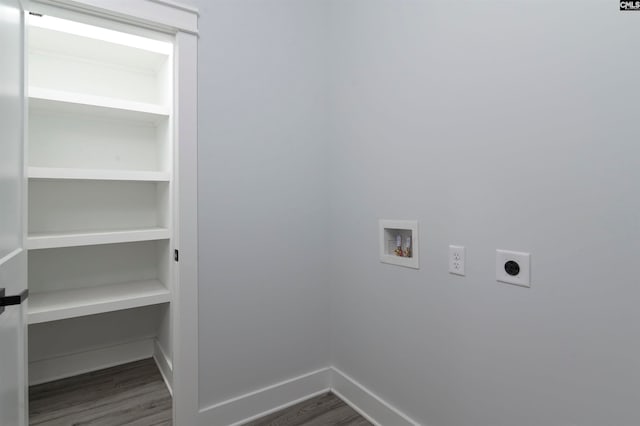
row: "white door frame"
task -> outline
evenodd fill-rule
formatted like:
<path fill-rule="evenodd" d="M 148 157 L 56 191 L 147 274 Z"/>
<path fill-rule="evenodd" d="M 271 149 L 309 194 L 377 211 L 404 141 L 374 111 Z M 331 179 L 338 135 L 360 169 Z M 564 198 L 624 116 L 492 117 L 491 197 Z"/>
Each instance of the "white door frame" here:
<path fill-rule="evenodd" d="M 172 298 L 173 406 L 174 425 L 196 425 L 199 411 L 198 384 L 198 338 L 197 201 L 197 67 L 198 9 L 168 0 L 31 0 L 31 3 L 47 4 L 168 33 L 174 35 L 175 45 L 174 74 L 175 78 L 174 101 L 175 123 L 174 132 L 174 174 L 177 178 L 177 186 L 174 190 L 175 201 L 174 220 L 175 248 L 179 250 L 179 261 L 175 265 L 176 281 Z"/>

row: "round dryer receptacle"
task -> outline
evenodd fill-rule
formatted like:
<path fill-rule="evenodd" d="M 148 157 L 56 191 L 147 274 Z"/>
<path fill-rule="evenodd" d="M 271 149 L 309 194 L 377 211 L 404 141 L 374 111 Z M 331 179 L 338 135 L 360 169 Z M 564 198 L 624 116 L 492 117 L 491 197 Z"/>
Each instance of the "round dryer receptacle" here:
<path fill-rule="evenodd" d="M 520 272 L 520 265 L 516 262 L 512 260 L 510 260 L 505 263 L 504 269 L 505 268 L 506 273 L 512 276 L 517 276 Z"/>

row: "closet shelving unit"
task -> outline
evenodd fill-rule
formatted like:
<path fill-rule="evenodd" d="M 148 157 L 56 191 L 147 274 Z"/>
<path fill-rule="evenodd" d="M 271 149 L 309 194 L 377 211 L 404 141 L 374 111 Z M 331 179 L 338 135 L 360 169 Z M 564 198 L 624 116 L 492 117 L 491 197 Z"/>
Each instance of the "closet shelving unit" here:
<path fill-rule="evenodd" d="M 170 357 L 169 309 L 172 298 L 173 137 L 172 133 L 173 47 L 171 41 L 124 32 L 55 17 L 34 15 L 28 19 L 28 86 L 29 108 L 28 153 L 28 234 L 30 299 L 28 317 L 29 325 L 44 325 L 60 321 L 55 327 L 58 332 L 66 326 L 64 320 L 79 320 L 90 315 L 109 314 L 108 322 L 120 311 L 155 306 L 161 310 L 156 339 L 164 355 Z M 82 336 L 78 336 L 68 353 L 96 350 L 95 342 L 88 348 L 82 347 Z M 105 347 L 134 340 L 125 330 L 115 341 L 104 342 Z M 148 309 L 141 309 L 139 315 L 148 315 Z"/>

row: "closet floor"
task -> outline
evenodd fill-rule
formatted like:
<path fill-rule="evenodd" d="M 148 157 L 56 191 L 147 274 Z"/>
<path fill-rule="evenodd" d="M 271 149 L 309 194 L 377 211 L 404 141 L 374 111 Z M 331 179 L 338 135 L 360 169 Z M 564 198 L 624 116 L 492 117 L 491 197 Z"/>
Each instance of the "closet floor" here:
<path fill-rule="evenodd" d="M 243 426 L 374 426 L 361 416 L 354 410 L 344 402 L 332 393 L 326 393 L 293 406 L 251 422 Z"/>
<path fill-rule="evenodd" d="M 153 359 L 148 359 L 30 387 L 29 396 L 30 425 L 47 426 L 70 426 L 74 425 L 99 426 L 130 425 L 135 426 L 170 426 L 172 422 L 172 399 Z"/>

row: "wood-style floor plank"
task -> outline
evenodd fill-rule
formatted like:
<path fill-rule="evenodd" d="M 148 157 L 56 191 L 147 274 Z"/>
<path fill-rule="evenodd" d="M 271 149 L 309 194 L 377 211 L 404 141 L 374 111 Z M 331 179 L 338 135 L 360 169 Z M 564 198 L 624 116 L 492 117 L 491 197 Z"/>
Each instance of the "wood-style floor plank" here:
<path fill-rule="evenodd" d="M 172 404 L 171 397 L 157 367 L 152 359 L 148 359 L 31 387 L 29 393 L 30 426 L 112 426 L 123 425 L 146 426 L 171 426 Z"/>
<path fill-rule="evenodd" d="M 171 397 L 153 360 L 149 359 L 36 386 L 30 387 L 30 426 L 172 426 Z M 333 393 L 326 393 L 246 424 L 245 426 L 373 426 Z"/>
<path fill-rule="evenodd" d="M 305 401 L 283 410 L 245 424 L 244 426 L 373 426 L 366 420 L 345 403 L 332 393 L 327 393 Z"/>

